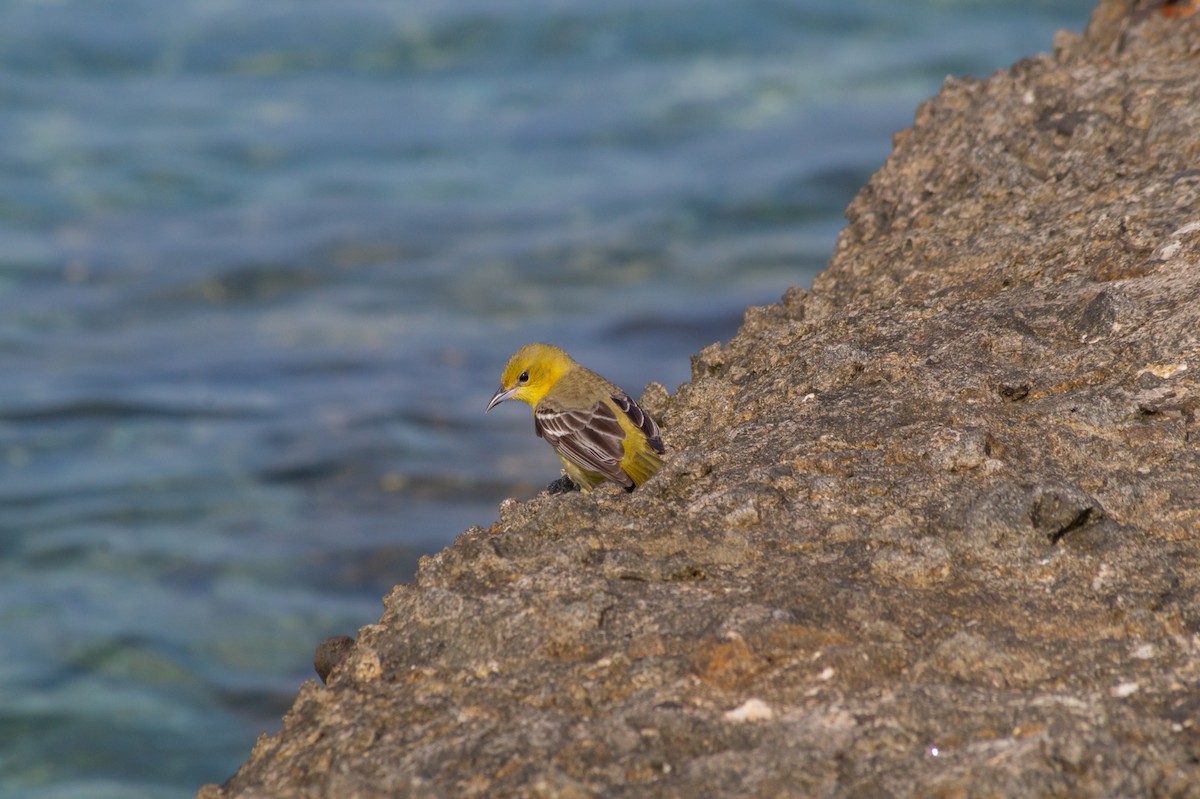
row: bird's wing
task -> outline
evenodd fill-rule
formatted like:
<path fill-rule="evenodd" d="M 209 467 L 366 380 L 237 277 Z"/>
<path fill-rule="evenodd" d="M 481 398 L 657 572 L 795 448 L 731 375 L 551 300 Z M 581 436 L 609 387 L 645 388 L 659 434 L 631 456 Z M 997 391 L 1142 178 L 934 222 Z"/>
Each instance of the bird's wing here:
<path fill-rule="evenodd" d="M 666 451 L 661 438 L 660 429 L 654 420 L 642 410 L 638 403 L 626 394 L 622 393 L 611 397 L 617 405 L 646 436 L 649 445 L 657 453 L 662 454 Z"/>
<path fill-rule="evenodd" d="M 621 461 L 624 456 L 624 431 L 619 424 L 615 411 L 604 402 L 598 402 L 586 409 L 567 409 L 543 400 L 534 412 L 536 433 L 544 438 L 563 456 L 584 470 L 598 473 L 621 485 L 631 485 L 631 480 L 621 468 Z"/>

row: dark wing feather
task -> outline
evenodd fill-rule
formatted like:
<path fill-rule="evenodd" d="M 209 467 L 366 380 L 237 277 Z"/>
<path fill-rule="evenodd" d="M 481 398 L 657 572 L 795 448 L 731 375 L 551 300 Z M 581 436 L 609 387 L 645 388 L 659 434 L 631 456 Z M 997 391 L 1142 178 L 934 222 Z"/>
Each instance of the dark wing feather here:
<path fill-rule="evenodd" d="M 543 437 L 563 456 L 584 470 L 599 473 L 620 485 L 630 485 L 632 481 L 621 468 L 621 461 L 624 455 L 624 433 L 613 410 L 602 401 L 585 410 L 567 410 L 542 401 L 535 412 L 535 427 L 539 436 Z"/>
<path fill-rule="evenodd" d="M 649 444 L 654 451 L 660 454 L 665 452 L 659 428 L 653 419 L 645 413 L 635 400 L 624 394 L 619 394 L 611 397 L 618 406 L 646 436 Z"/>

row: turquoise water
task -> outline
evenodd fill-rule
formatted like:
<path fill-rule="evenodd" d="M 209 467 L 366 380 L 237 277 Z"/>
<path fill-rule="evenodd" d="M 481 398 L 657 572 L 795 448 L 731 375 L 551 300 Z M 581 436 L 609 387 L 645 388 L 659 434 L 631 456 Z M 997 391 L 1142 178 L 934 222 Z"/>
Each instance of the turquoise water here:
<path fill-rule="evenodd" d="M 277 729 L 321 639 L 377 620 L 381 595 L 469 524 L 490 524 L 500 498 L 532 495 L 559 472 L 523 409 L 507 406 L 482 416 L 506 356 L 525 340 L 550 339 L 634 392 L 654 378 L 673 388 L 689 375 L 688 355 L 735 332 L 745 305 L 773 302 L 788 285 L 807 284 L 829 256 L 845 205 L 890 151 L 890 138 L 949 74 L 982 74 L 1049 47 L 1055 28 L 1082 29 L 1090 2 L 623 2 L 212 0 L 0 0 L 0 497 L 0 797 L 181 797 L 232 774 L 261 732 Z"/>

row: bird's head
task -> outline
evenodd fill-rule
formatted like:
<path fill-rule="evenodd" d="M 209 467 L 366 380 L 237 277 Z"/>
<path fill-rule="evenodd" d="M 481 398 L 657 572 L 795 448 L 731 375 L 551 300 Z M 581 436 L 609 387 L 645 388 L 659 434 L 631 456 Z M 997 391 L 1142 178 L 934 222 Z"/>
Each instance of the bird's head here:
<path fill-rule="evenodd" d="M 511 357 L 502 374 L 501 387 L 492 398 L 485 411 L 489 411 L 498 404 L 509 399 L 519 399 L 534 407 L 575 363 L 566 352 L 556 346 L 540 343 L 532 343 L 524 346 Z"/>

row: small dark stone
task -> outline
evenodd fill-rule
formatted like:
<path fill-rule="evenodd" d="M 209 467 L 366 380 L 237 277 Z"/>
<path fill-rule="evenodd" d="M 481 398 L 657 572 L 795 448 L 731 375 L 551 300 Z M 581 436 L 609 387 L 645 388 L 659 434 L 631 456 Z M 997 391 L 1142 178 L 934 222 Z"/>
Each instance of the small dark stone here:
<path fill-rule="evenodd" d="M 1147 389 L 1154 388 L 1163 384 L 1165 379 L 1149 371 L 1143 371 L 1137 375 L 1136 384 L 1139 388 Z"/>
<path fill-rule="evenodd" d="M 579 490 L 579 487 L 568 477 L 564 475 L 551 483 L 547 486 L 546 491 L 551 495 L 567 493 Z"/>
<path fill-rule="evenodd" d="M 1117 318 L 1117 308 L 1112 294 L 1107 290 L 1102 290 L 1085 306 L 1081 314 L 1076 327 L 1079 333 L 1090 338 L 1095 338 L 1106 334 L 1110 332 Z"/>
<path fill-rule="evenodd" d="M 1031 385 L 1025 381 L 1020 383 L 1004 383 L 999 386 L 999 392 L 1004 399 L 1014 402 L 1024 400 L 1029 394 L 1031 390 Z"/>
<path fill-rule="evenodd" d="M 345 660 L 355 643 L 355 639 L 349 636 L 342 635 L 328 638 L 321 642 L 316 649 L 313 663 L 315 671 L 323 683 L 327 683 L 329 674 Z"/>
<path fill-rule="evenodd" d="M 1075 486 L 1063 483 L 1038 486 L 1034 489 L 1029 514 L 1034 527 L 1045 535 L 1052 543 L 1056 543 L 1070 532 L 1089 524 L 1097 522 L 1105 516 L 1103 509 L 1095 499 Z"/>

